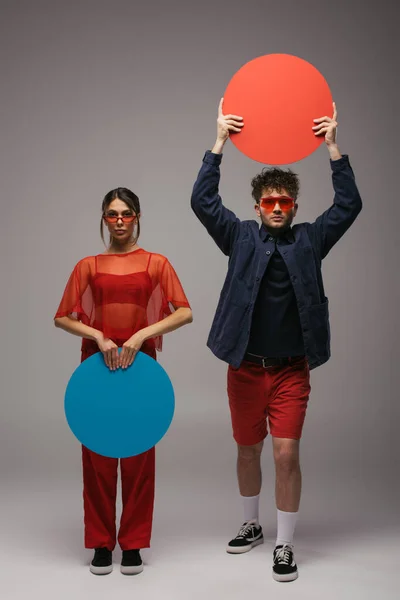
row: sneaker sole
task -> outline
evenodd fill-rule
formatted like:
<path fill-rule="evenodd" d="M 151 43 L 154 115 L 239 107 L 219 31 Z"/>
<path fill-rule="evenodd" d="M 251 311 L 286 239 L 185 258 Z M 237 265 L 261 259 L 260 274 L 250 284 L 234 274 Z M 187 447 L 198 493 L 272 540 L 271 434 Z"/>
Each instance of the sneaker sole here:
<path fill-rule="evenodd" d="M 248 552 L 255 547 L 263 543 L 264 541 L 263 537 L 261 537 L 261 538 L 244 547 L 233 547 L 229 546 L 226 548 L 226 552 L 232 554 L 240 554 Z"/>
<path fill-rule="evenodd" d="M 92 574 L 99 575 L 106 575 L 111 573 L 113 569 L 113 565 L 111 565 L 103 567 L 98 567 L 91 565 L 90 566 L 90 571 Z"/>
<path fill-rule="evenodd" d="M 143 570 L 143 565 L 135 566 L 125 566 L 121 565 L 120 569 L 122 574 L 127 575 L 133 575 L 141 573 Z"/>
<path fill-rule="evenodd" d="M 278 582 L 288 582 L 296 580 L 298 577 L 298 573 L 297 571 L 291 574 L 282 575 L 276 574 L 273 570 L 273 579 Z"/>

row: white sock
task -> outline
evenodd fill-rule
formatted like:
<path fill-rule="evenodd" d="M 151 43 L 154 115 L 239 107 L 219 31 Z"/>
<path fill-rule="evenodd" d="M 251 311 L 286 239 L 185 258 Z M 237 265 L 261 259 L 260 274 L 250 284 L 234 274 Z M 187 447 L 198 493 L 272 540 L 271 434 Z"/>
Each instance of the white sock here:
<path fill-rule="evenodd" d="M 259 524 L 259 495 L 255 495 L 257 496 L 252 496 L 248 497 L 244 496 L 241 496 L 243 502 L 244 514 L 244 520 L 245 522 L 249 521 L 254 520 Z"/>
<path fill-rule="evenodd" d="M 290 512 L 280 511 L 278 508 L 277 513 L 277 536 L 276 545 L 282 545 L 286 544 L 293 545 L 293 540 L 295 528 L 298 516 L 298 512 Z"/>

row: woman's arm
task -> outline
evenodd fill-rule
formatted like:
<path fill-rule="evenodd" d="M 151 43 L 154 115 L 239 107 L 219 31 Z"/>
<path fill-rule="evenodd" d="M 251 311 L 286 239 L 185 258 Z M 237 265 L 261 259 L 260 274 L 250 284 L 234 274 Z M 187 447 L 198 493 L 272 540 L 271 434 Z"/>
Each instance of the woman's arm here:
<path fill-rule="evenodd" d="M 143 341 L 152 338 L 160 336 L 173 331 L 193 321 L 192 310 L 186 307 L 174 307 L 175 311 L 160 321 L 150 326 L 143 329 L 139 332 L 144 336 Z"/>
<path fill-rule="evenodd" d="M 103 337 L 102 332 L 84 324 L 80 321 L 72 317 L 68 316 L 62 317 L 55 317 L 54 322 L 55 326 L 64 330 L 74 335 L 84 338 L 96 341 L 96 342 Z"/>
<path fill-rule="evenodd" d="M 55 326 L 64 330 L 74 335 L 84 338 L 96 341 L 98 345 L 99 349 L 102 353 L 107 367 L 113 370 L 117 369 L 119 365 L 119 361 L 118 346 L 110 339 L 104 337 L 103 332 L 84 324 L 80 321 L 70 316 L 65 316 L 63 317 L 55 317 L 54 322 Z"/>
<path fill-rule="evenodd" d="M 175 311 L 160 321 L 140 330 L 136 333 L 123 345 L 122 350 L 119 356 L 119 364 L 122 368 L 126 368 L 132 364 L 135 357 L 145 341 L 151 338 L 157 337 L 173 331 L 193 321 L 192 310 L 186 307 L 174 307 Z"/>

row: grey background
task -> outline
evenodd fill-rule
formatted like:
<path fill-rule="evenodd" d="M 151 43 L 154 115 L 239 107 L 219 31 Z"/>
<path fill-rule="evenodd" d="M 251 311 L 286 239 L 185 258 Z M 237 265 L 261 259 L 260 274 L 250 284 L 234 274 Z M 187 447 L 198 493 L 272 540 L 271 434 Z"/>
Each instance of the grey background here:
<path fill-rule="evenodd" d="M 1 119 L 1 216 L 2 328 L 0 456 L 3 530 L 10 548 L 40 544 L 44 564 L 61 547 L 72 563 L 81 549 L 80 447 L 66 426 L 62 399 L 68 378 L 79 361 L 79 339 L 53 328 L 52 320 L 71 269 L 82 257 L 102 251 L 99 229 L 101 199 L 109 189 L 119 186 L 131 187 L 142 202 L 142 247 L 166 255 L 177 270 L 193 308 L 195 323 L 167 336 L 160 360 L 174 381 L 178 409 L 171 428 L 159 447 L 154 552 L 161 552 L 172 530 L 179 540 L 175 564 L 179 563 L 186 526 L 209 539 L 218 531 L 220 552 L 242 518 L 235 477 L 235 454 L 225 390 L 226 368 L 206 347 L 206 339 L 228 263 L 191 212 L 188 199 L 205 151 L 215 142 L 217 105 L 232 75 L 246 62 L 259 55 L 277 52 L 292 53 L 312 62 L 328 80 L 338 108 L 340 150 L 349 154 L 364 204 L 361 216 L 324 262 L 324 280 L 331 307 L 332 357 L 328 364 L 312 372 L 312 392 L 302 443 L 304 490 L 298 544 L 355 542 L 382 530 L 398 536 L 399 458 L 396 436 L 399 420 L 397 352 L 399 283 L 397 221 L 399 213 L 396 153 L 398 144 L 398 100 L 396 2 L 384 1 L 372 4 L 357 0 L 338 1 L 221 2 L 118 2 L 1 1 L 0 51 L 2 96 Z M 333 200 L 328 153 L 323 147 L 294 167 L 302 183 L 298 221 L 315 219 Z M 263 166 L 244 157 L 228 142 L 223 160 L 221 193 L 225 203 L 242 218 L 253 217 L 250 180 Z M 269 517 L 271 540 L 274 534 L 273 471 L 269 443 L 264 452 L 263 514 Z M 217 596 L 231 593 L 231 571 Z M 177 590 L 163 586 L 167 597 L 180 597 Z M 311 549 L 302 562 L 315 560 Z M 205 583 L 204 593 L 214 596 Z"/>

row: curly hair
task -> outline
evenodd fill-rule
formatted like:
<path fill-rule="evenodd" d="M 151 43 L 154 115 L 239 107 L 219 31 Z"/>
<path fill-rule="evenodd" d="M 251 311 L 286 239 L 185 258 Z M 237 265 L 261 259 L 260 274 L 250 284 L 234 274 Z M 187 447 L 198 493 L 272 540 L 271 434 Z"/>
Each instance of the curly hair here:
<path fill-rule="evenodd" d="M 300 185 L 298 175 L 289 169 L 286 171 L 277 167 L 265 167 L 262 171 L 251 180 L 252 192 L 252 196 L 257 203 L 259 203 L 264 189 L 275 190 L 281 193 L 283 189 L 296 201 L 299 194 Z"/>

